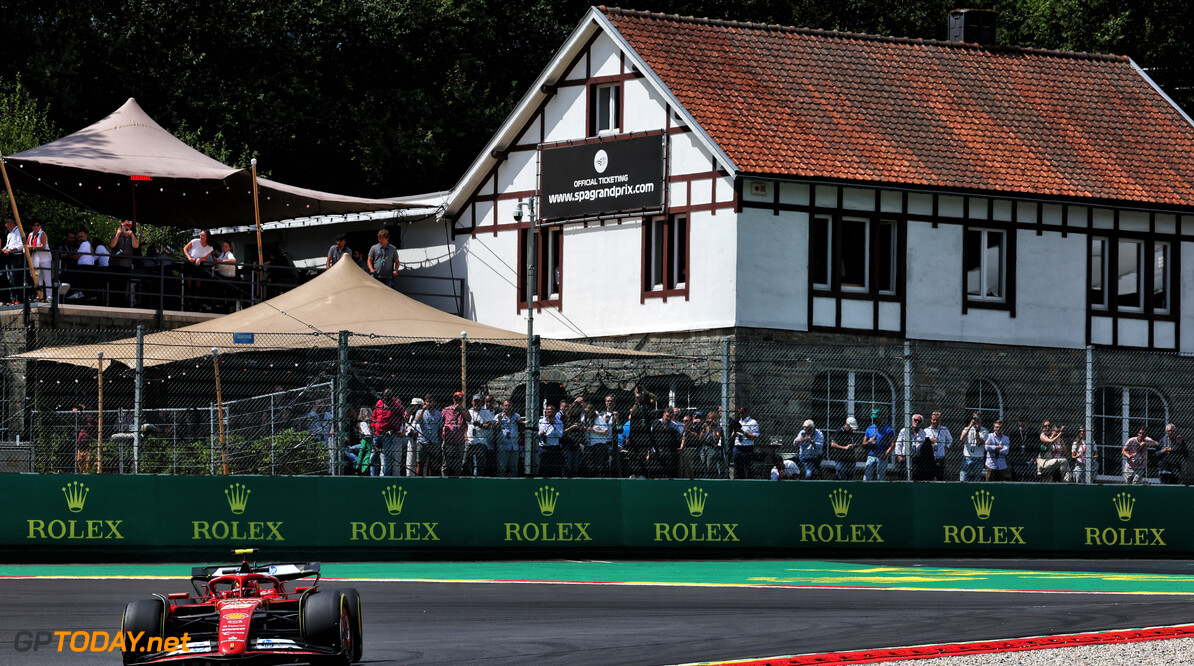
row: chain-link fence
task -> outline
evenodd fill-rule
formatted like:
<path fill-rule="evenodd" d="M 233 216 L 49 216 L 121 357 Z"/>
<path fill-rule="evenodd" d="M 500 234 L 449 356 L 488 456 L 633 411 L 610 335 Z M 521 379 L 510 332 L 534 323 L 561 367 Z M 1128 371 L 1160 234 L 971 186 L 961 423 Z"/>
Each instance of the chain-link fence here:
<path fill-rule="evenodd" d="M 525 436 L 516 421 L 498 415 L 506 399 L 516 415 L 526 413 L 527 353 L 519 341 L 391 338 L 347 334 L 270 335 L 164 332 L 143 336 L 140 371 L 132 331 L 0 331 L 7 356 L 0 385 L 0 449 L 28 450 L 29 472 L 335 474 L 346 473 L 724 477 L 981 481 L 989 476 L 1016 482 L 1123 483 L 1126 472 L 1150 483 L 1191 481 L 1180 416 L 1194 406 L 1193 390 L 1182 380 L 1194 360 L 1180 354 L 1139 351 L 1037 348 L 743 331 L 724 336 L 594 342 L 600 349 L 543 342 L 537 406 L 560 406 L 559 431 L 531 423 Z M 493 397 L 486 427 L 468 427 L 473 395 Z M 386 389 L 399 404 L 374 413 Z"/>

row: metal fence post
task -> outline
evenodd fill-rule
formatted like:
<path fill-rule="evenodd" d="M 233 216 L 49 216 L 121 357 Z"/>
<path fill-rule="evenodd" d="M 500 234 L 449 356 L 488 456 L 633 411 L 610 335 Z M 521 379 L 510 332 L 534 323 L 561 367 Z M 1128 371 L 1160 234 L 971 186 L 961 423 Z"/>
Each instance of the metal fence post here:
<path fill-rule="evenodd" d="M 214 403 L 209 403 L 209 475 L 215 476 L 215 432 L 216 428 L 215 417 L 215 407 Z"/>
<path fill-rule="evenodd" d="M 726 336 L 722 343 L 721 401 L 721 421 L 720 425 L 722 436 L 723 478 L 730 478 L 729 473 L 733 443 L 729 438 L 727 431 L 730 415 L 730 394 L 729 390 L 730 378 L 730 338 Z"/>
<path fill-rule="evenodd" d="M 143 411 L 144 355 L 144 328 L 141 324 L 136 327 L 136 357 L 134 395 L 134 421 L 133 444 L 133 474 L 139 474 L 139 459 L 141 443 Z"/>
<path fill-rule="evenodd" d="M 1086 349 L 1085 400 L 1085 426 L 1088 440 L 1093 438 L 1094 431 L 1093 427 L 1094 357 L 1093 347 L 1088 345 Z M 1084 467 L 1084 476 L 1083 483 L 1090 484 L 1092 480 L 1094 456 L 1098 444 L 1096 441 L 1095 446 L 1087 446 L 1086 463 Z"/>
<path fill-rule="evenodd" d="M 336 378 L 336 382 L 333 388 L 334 401 L 336 406 L 334 423 L 332 427 L 332 458 L 330 462 L 332 475 L 336 475 L 338 470 L 337 462 L 341 456 L 341 446 L 345 435 L 349 433 L 348 412 L 349 346 L 349 331 L 343 329 L 339 332 L 338 345 L 338 360 Z"/>

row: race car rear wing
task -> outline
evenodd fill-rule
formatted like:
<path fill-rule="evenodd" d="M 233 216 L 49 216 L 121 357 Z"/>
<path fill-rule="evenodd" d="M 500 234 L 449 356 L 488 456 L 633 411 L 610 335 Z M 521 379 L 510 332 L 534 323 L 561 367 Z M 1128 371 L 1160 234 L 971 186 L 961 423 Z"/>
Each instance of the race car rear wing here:
<path fill-rule="evenodd" d="M 191 581 L 209 581 L 215 577 L 240 573 L 261 573 L 273 576 L 280 580 L 285 581 L 314 576 L 318 580 L 321 566 L 320 562 L 310 562 L 306 563 L 284 563 L 268 565 L 254 566 L 247 572 L 239 565 L 193 567 Z"/>

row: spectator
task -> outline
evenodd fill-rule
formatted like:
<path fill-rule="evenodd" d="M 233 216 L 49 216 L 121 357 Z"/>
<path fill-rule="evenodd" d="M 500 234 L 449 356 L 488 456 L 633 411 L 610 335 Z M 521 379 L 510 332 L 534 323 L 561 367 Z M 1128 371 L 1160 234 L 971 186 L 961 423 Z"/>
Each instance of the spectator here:
<path fill-rule="evenodd" d="M 586 438 L 587 425 L 584 419 L 584 407 L 582 402 L 570 402 L 566 400 L 561 402 L 560 413 L 562 417 L 564 430 L 561 440 L 561 448 L 563 456 L 563 476 L 573 478 L 579 474 L 582 458 L 583 449 Z"/>
<path fill-rule="evenodd" d="M 237 296 L 236 282 L 237 278 L 237 264 L 238 260 L 234 253 L 230 242 L 224 241 L 221 245 L 221 251 L 214 260 L 216 275 L 221 281 L 219 285 L 220 289 L 219 298 L 224 300 L 221 309 L 225 311 L 232 311 L 232 302 Z"/>
<path fill-rule="evenodd" d="M 406 424 L 405 411 L 400 402 L 392 396 L 390 389 L 385 389 L 381 397 L 375 405 L 372 415 L 372 425 L 374 433 L 374 448 L 380 455 L 380 476 L 402 476 L 402 461 L 398 444 L 398 436 L 405 434 Z"/>
<path fill-rule="evenodd" d="M 697 465 L 697 459 L 699 444 L 699 432 L 692 429 L 695 415 L 685 415 L 680 419 L 681 429 L 681 435 L 677 460 L 677 477 L 691 479 L 696 478 L 695 469 Z"/>
<path fill-rule="evenodd" d="M 541 452 L 540 461 L 540 471 L 543 477 L 557 477 L 561 475 L 563 464 L 563 454 L 561 450 L 561 440 L 563 433 L 563 422 L 557 411 L 557 407 L 549 402 L 546 407 L 538 425 L 539 448 Z"/>
<path fill-rule="evenodd" d="M 613 441 L 615 425 L 614 420 L 614 399 L 612 395 L 605 397 L 604 409 L 593 409 L 591 405 L 587 417 L 587 442 L 584 465 L 588 475 L 598 477 L 609 477 L 611 473 L 611 458 L 613 454 Z"/>
<path fill-rule="evenodd" d="M 807 418 L 802 425 L 802 429 L 795 438 L 793 443 L 797 450 L 797 473 L 807 480 L 818 478 L 821 461 L 825 452 L 825 442 L 823 433 L 816 428 L 813 420 Z"/>
<path fill-rule="evenodd" d="M 201 230 L 196 238 L 192 239 L 184 246 L 183 251 L 186 262 L 184 269 L 184 274 L 187 278 L 184 284 L 187 294 L 196 300 L 202 294 L 202 280 L 210 276 L 204 269 L 205 264 L 209 263 L 211 255 L 214 249 L 210 241 L 210 236 L 208 230 Z"/>
<path fill-rule="evenodd" d="M 990 433 L 982 426 L 981 414 L 974 412 L 968 425 L 961 431 L 959 438 L 963 445 L 963 460 L 959 475 L 959 481 L 966 482 L 979 480 L 980 472 L 984 469 L 986 454 L 984 445 Z"/>
<path fill-rule="evenodd" d="M 1148 448 L 1158 446 L 1158 442 L 1148 437 L 1144 428 L 1140 428 L 1135 437 L 1129 438 L 1125 443 L 1122 450 L 1123 458 L 1123 476 L 1125 483 L 1136 484 L 1144 483 L 1144 479 L 1146 475 L 1148 466 Z"/>
<path fill-rule="evenodd" d="M 1009 431 L 1005 432 L 1009 439 L 1011 449 L 1008 456 L 1008 480 L 1017 481 L 1026 481 L 1035 475 L 1035 459 L 1039 450 L 1039 446 L 1036 432 L 1027 426 L 1026 419 L 1022 416 L 1017 419 L 1017 426 Z"/>
<path fill-rule="evenodd" d="M 325 269 L 329 269 L 345 255 L 353 256 L 353 250 L 347 246 L 347 235 L 342 233 L 337 236 L 334 244 L 329 248 L 326 262 Z"/>
<path fill-rule="evenodd" d="M 328 455 L 328 459 L 333 466 L 336 462 L 334 427 L 334 418 L 328 402 L 324 400 L 317 400 L 306 415 L 306 425 L 308 433 L 314 441 L 325 443 Z"/>
<path fill-rule="evenodd" d="M 623 471 L 631 478 L 646 478 L 647 457 L 652 447 L 652 432 L 649 414 L 651 410 L 650 403 L 643 400 L 638 400 L 636 395 L 636 400 L 628 415 L 623 440 L 620 444 L 623 452 Z"/>
<path fill-rule="evenodd" d="M 1071 478 L 1071 473 L 1069 465 L 1070 457 L 1069 447 L 1065 443 L 1063 439 L 1065 426 L 1053 426 L 1047 419 L 1042 425 L 1039 438 L 1040 444 L 1040 456 L 1037 463 L 1038 476 L 1054 482 L 1059 481 L 1069 482 Z"/>
<path fill-rule="evenodd" d="M 81 404 L 71 410 L 80 414 L 76 421 L 82 424 L 76 435 L 76 444 L 75 473 L 89 473 L 93 471 L 92 448 L 96 441 L 97 423 L 95 415 L 86 413 L 86 407 Z"/>
<path fill-rule="evenodd" d="M 867 458 L 864 470 L 863 481 L 884 480 L 888 459 L 894 446 L 895 433 L 891 426 L 884 423 L 885 418 L 881 409 L 875 408 L 871 412 L 872 423 L 865 431 L 863 442 Z"/>
<path fill-rule="evenodd" d="M 350 438 L 346 436 L 349 445 L 345 448 L 345 455 L 351 463 L 355 473 L 377 476 L 376 455 L 373 448 L 374 437 L 371 422 L 371 410 L 367 407 L 361 407 L 356 414 L 354 433 L 357 443 L 353 444 Z"/>
<path fill-rule="evenodd" d="M 397 250 L 389 244 L 389 234 L 387 230 L 383 229 L 377 233 L 378 243 L 370 248 L 367 259 L 368 272 L 387 286 L 392 288 L 398 271 L 399 263 Z"/>
<path fill-rule="evenodd" d="M 744 405 L 738 407 L 738 417 L 734 431 L 734 444 L 733 459 L 734 479 L 749 479 L 753 477 L 754 447 L 760 434 L 759 423 L 749 415 L 749 408 Z"/>
<path fill-rule="evenodd" d="M 800 473 L 800 468 L 798 464 L 795 460 L 780 460 L 776 465 L 772 467 L 770 474 L 770 479 L 774 481 L 780 480 L 784 480 L 798 477 Z"/>
<path fill-rule="evenodd" d="M 674 419 L 674 412 L 670 407 L 662 411 L 660 420 L 654 425 L 652 441 L 653 449 L 650 459 L 652 463 L 649 467 L 650 472 L 648 476 L 655 478 L 677 478 L 678 466 L 678 457 L 682 436 L 681 431 L 682 425 Z"/>
<path fill-rule="evenodd" d="M 418 432 L 417 439 L 417 473 L 421 476 L 430 476 L 440 473 L 443 463 L 442 437 L 444 421 L 442 413 L 438 408 L 438 401 L 429 394 L 415 417 L 415 427 Z"/>
<path fill-rule="evenodd" d="M 901 429 L 896 439 L 894 449 L 897 463 L 904 472 L 906 478 L 911 481 L 911 472 L 912 460 L 921 450 L 925 440 L 925 434 L 922 429 L 923 421 L 923 416 L 919 414 L 914 414 L 911 420 L 911 426 Z"/>
<path fill-rule="evenodd" d="M 81 230 L 77 232 L 78 245 L 71 259 L 75 268 L 69 280 L 73 289 L 68 293 L 67 298 L 73 300 L 83 299 L 85 295 L 85 289 L 92 287 L 96 284 L 95 265 L 95 256 L 92 245 L 85 230 Z"/>
<path fill-rule="evenodd" d="M 47 301 L 50 294 L 51 270 L 52 256 L 47 235 L 42 229 L 40 221 L 34 221 L 27 242 L 30 253 L 33 274 L 37 287 L 36 298 L 40 301 Z"/>
<path fill-rule="evenodd" d="M 1161 484 L 1176 484 L 1181 482 L 1187 451 L 1183 436 L 1177 433 L 1175 424 L 1167 424 L 1166 432 L 1159 444 L 1160 448 L 1158 455 L 1158 471 Z"/>
<path fill-rule="evenodd" d="M 838 480 L 854 480 L 856 473 L 856 464 L 858 455 L 855 449 L 862 450 L 859 446 L 860 436 L 857 420 L 852 416 L 846 418 L 844 424 L 831 436 L 829 448 L 829 456 L 835 467 L 835 475 Z"/>
<path fill-rule="evenodd" d="M 727 478 L 728 474 L 724 443 L 724 434 L 722 429 L 720 407 L 714 407 L 702 416 L 702 423 L 700 434 L 699 463 L 698 473 L 701 478 Z M 700 411 L 696 415 L 701 416 Z"/>
<path fill-rule="evenodd" d="M 453 394 L 452 404 L 443 410 L 443 424 L 442 447 L 441 476 L 460 476 L 464 446 L 467 440 L 467 427 L 469 420 L 468 410 L 464 407 L 464 396 L 463 392 L 458 391 Z"/>
<path fill-rule="evenodd" d="M 951 447 L 953 442 L 952 435 L 948 428 L 941 423 L 942 415 L 940 411 L 934 411 L 930 418 L 930 426 L 925 429 L 926 441 L 933 449 L 933 480 L 944 481 L 944 462 L 946 454 Z"/>
<path fill-rule="evenodd" d="M 1088 440 L 1086 427 L 1079 427 L 1078 433 L 1072 444 L 1070 453 L 1072 464 L 1071 479 L 1077 483 L 1085 483 L 1088 474 L 1092 471 L 1090 464 L 1096 455 L 1095 442 Z"/>
<path fill-rule="evenodd" d="M 20 233 L 17 228 L 15 220 L 9 218 L 4 220 L 7 232 L 4 246 L 0 251 L 4 256 L 4 265 L 7 284 L 9 291 L 7 301 L 9 305 L 20 305 L 24 297 L 22 292 L 25 282 L 25 264 L 24 247 Z"/>
<path fill-rule="evenodd" d="M 410 402 L 410 407 L 406 410 L 407 416 L 407 422 L 404 429 L 404 435 L 399 438 L 399 442 L 404 462 L 404 476 L 416 476 L 418 461 L 418 440 L 419 432 L 416 419 L 417 412 L 424 406 L 424 400 L 419 397 L 413 397 Z"/>
<path fill-rule="evenodd" d="M 496 423 L 496 416 L 485 403 L 482 395 L 473 395 L 467 430 L 467 442 L 462 463 L 463 476 L 492 476 L 493 439 Z"/>
<path fill-rule="evenodd" d="M 503 402 L 501 412 L 495 416 L 495 441 L 497 461 L 496 475 L 503 477 L 518 477 L 519 449 L 520 434 L 525 429 L 520 415 L 516 413 L 510 400 L 506 398 Z"/>
<path fill-rule="evenodd" d="M 985 443 L 985 481 L 1005 481 L 1008 464 L 1007 456 L 1010 449 L 1008 437 L 1002 433 L 1002 421 L 998 419 L 993 423 L 993 428 Z"/>
<path fill-rule="evenodd" d="M 112 238 L 109 245 L 113 252 L 111 263 L 112 268 L 110 282 L 115 296 L 114 303 L 128 305 L 132 303 L 128 293 L 129 282 L 133 267 L 133 256 L 140 256 L 140 241 L 133 228 L 133 222 L 125 220 Z"/>

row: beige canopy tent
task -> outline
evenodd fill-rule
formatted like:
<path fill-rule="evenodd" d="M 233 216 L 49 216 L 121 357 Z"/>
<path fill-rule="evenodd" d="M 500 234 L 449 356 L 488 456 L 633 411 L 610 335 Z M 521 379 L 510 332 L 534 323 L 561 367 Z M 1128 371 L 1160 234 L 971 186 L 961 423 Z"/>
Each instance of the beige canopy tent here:
<path fill-rule="evenodd" d="M 458 343 L 463 332 L 469 340 L 525 349 L 526 335 L 460 318 L 419 302 L 385 286 L 367 274 L 346 256 L 322 275 L 290 291 L 253 307 L 194 325 L 144 336 L 144 365 L 148 367 L 205 357 L 216 347 L 220 354 L 338 347 L 340 331 L 350 331 L 350 347 L 367 347 L 425 342 Z M 95 368 L 99 352 L 106 362 L 115 361 L 131 367 L 136 363 L 136 338 L 106 343 L 41 349 L 9 357 L 50 361 Z M 657 356 L 652 354 L 600 347 L 567 341 L 545 339 L 540 342 L 544 363 L 594 356 Z"/>
<path fill-rule="evenodd" d="M 170 134 L 144 112 L 133 98 L 104 119 L 63 138 L 4 158 L 13 187 L 59 199 L 106 215 L 158 225 L 192 228 L 219 225 L 237 221 L 254 222 L 253 177 L 251 170 L 231 167 L 200 153 Z M 306 189 L 257 178 L 261 222 L 319 215 L 332 215 L 419 207 L 409 203 L 352 197 Z"/>

